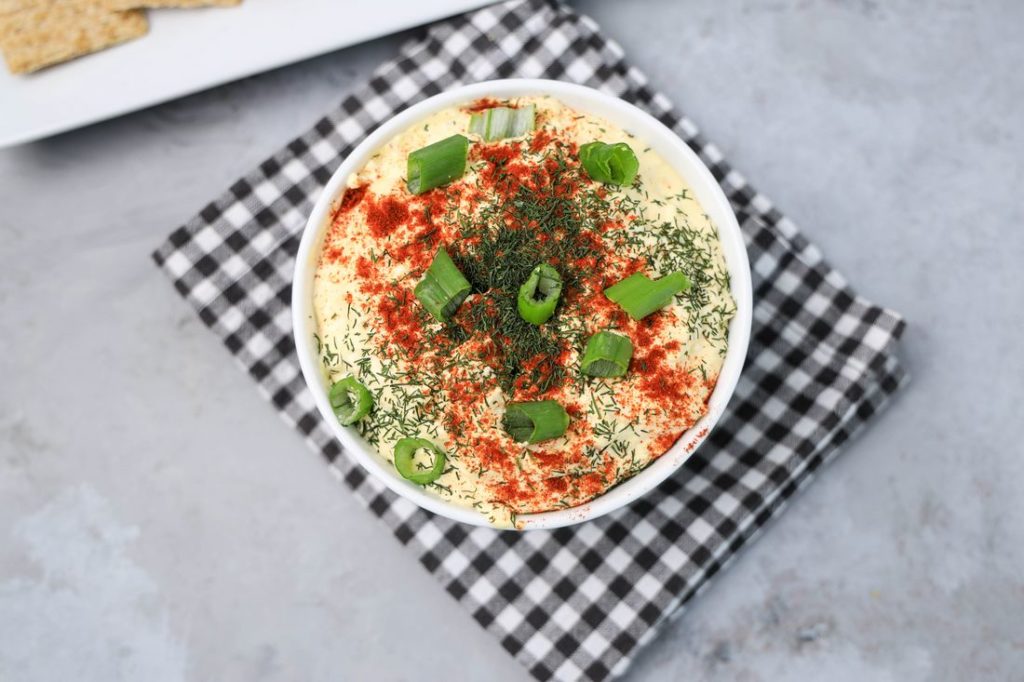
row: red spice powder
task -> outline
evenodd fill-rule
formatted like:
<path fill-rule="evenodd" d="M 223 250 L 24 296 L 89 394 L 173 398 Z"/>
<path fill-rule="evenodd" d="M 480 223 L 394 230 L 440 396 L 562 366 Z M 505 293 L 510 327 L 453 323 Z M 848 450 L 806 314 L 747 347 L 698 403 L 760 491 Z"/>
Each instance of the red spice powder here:
<path fill-rule="evenodd" d="M 438 189 L 407 199 L 405 205 L 408 215 L 405 227 L 392 234 L 388 247 L 393 262 L 406 264 L 411 272 L 417 275 L 428 268 L 439 245 L 452 243 L 454 235 L 446 234 L 444 226 L 435 222 L 435 217 L 443 215 L 449 202 L 458 202 L 462 191 L 456 183 L 443 190 Z"/>
<path fill-rule="evenodd" d="M 389 346 L 397 346 L 408 353 L 415 351 L 423 344 L 423 327 L 417 314 L 416 301 L 412 291 L 392 285 L 380 277 L 380 265 L 365 256 L 359 256 L 355 261 L 355 274 L 359 280 L 359 289 L 364 295 L 367 302 L 377 310 L 376 321 L 384 339 L 384 351 Z"/>
<path fill-rule="evenodd" d="M 516 466 L 515 458 L 507 444 L 497 437 L 489 436 L 482 436 L 472 439 L 473 451 L 480 462 L 485 468 L 503 473 L 506 479 L 514 478 L 510 470 Z"/>
<path fill-rule="evenodd" d="M 605 328 L 613 327 L 628 335 L 633 322 L 625 312 L 616 304 L 611 301 L 604 295 L 603 290 L 606 286 L 603 279 L 600 275 L 597 279 L 591 278 L 584 283 L 588 291 L 582 302 L 583 309 L 588 311 L 591 318 L 590 328 L 593 334 Z M 634 338 L 634 344 L 638 343 Z"/>
<path fill-rule="evenodd" d="M 492 98 L 481 98 L 463 107 L 464 110 L 470 112 L 478 112 L 493 108 L 501 107 L 505 107 L 514 109 L 519 108 L 517 105 L 505 102 L 501 102 Z"/>
<path fill-rule="evenodd" d="M 339 247 L 332 245 L 327 245 L 325 240 L 325 246 L 321 255 L 321 262 L 336 263 L 340 261 L 344 258 L 344 251 Z"/>
<path fill-rule="evenodd" d="M 686 452 L 692 452 L 709 433 L 709 430 L 707 426 L 701 428 L 691 441 L 686 444 Z"/>
<path fill-rule="evenodd" d="M 579 490 L 585 497 L 590 498 L 597 496 L 604 491 L 607 486 L 602 480 L 600 474 L 593 472 L 582 476 L 577 479 L 577 486 Z"/>
<path fill-rule="evenodd" d="M 498 144 L 478 145 L 471 146 L 470 159 L 485 162 L 480 172 L 479 179 L 481 188 L 489 195 L 494 196 L 511 197 L 522 186 L 535 187 L 537 168 L 535 164 L 525 162 L 522 158 L 522 150 L 518 142 L 510 142 Z"/>
<path fill-rule="evenodd" d="M 494 486 L 492 490 L 493 497 L 493 501 L 514 509 L 518 509 L 536 499 L 538 495 L 537 491 L 521 486 L 519 480 L 515 478 L 504 478 L 505 482 Z"/>
<path fill-rule="evenodd" d="M 520 185 L 529 181 L 535 169 L 521 161 L 522 151 L 518 144 L 509 143 L 482 146 L 473 149 L 470 155 L 473 160 L 485 162 L 480 172 L 479 182 L 481 190 L 488 195 L 509 196 L 518 189 Z"/>
<path fill-rule="evenodd" d="M 568 477 L 564 476 L 555 477 L 544 479 L 544 484 L 548 491 L 558 494 L 561 494 L 567 491 L 569 484 Z"/>
<path fill-rule="evenodd" d="M 363 280 L 369 280 L 373 278 L 376 269 L 373 263 L 367 258 L 363 256 L 357 257 L 355 272 L 358 277 Z"/>
<path fill-rule="evenodd" d="M 365 200 L 367 204 L 366 213 L 367 224 L 372 235 L 378 239 L 386 238 L 398 228 L 409 221 L 409 212 L 406 200 L 390 196 L 385 196 L 376 201 L 371 197 Z"/>
<path fill-rule="evenodd" d="M 351 211 L 355 206 L 359 204 L 365 195 L 368 189 L 366 185 L 361 185 L 346 189 L 342 199 L 335 208 L 331 216 L 331 223 L 336 222 L 339 217 Z"/>
<path fill-rule="evenodd" d="M 549 452 L 542 450 L 531 451 L 531 457 L 540 463 L 545 469 L 553 471 L 561 470 L 566 467 L 566 460 L 564 455 L 556 452 Z"/>
<path fill-rule="evenodd" d="M 523 374 L 513 382 L 514 390 L 513 398 L 518 400 L 539 399 L 543 393 L 540 388 L 540 384 L 544 384 L 553 374 L 557 363 L 562 358 L 562 354 L 553 358 L 541 352 L 525 361 L 521 367 Z"/>
<path fill-rule="evenodd" d="M 552 143 L 556 139 L 554 134 L 550 130 L 544 129 L 537 129 L 529 143 L 530 151 L 537 153 Z"/>
<path fill-rule="evenodd" d="M 677 364 L 669 362 L 669 358 L 678 353 L 681 345 L 676 341 L 659 342 L 657 338 L 668 322 L 668 318 L 662 314 L 650 316 L 634 324 L 631 330 L 635 353 L 631 366 L 632 370 L 639 376 L 638 387 L 647 401 L 664 408 L 684 409 L 690 389 L 696 384 L 697 380 L 692 374 L 682 371 Z"/>
<path fill-rule="evenodd" d="M 344 235 L 347 227 L 343 218 L 352 212 L 355 207 L 359 205 L 367 194 L 367 186 L 361 185 L 346 189 L 343 199 L 334 208 L 331 214 L 329 231 L 325 238 L 320 262 L 333 263 L 345 262 L 347 258 L 344 239 L 339 239 L 339 235 Z"/>
<path fill-rule="evenodd" d="M 394 288 L 390 295 L 378 297 L 377 308 L 383 329 L 387 332 L 388 342 L 400 346 L 403 350 L 410 354 L 420 349 L 423 344 L 423 329 L 416 312 L 416 302 L 411 290 L 400 288 Z"/>
<path fill-rule="evenodd" d="M 481 145 L 478 147 L 473 147 L 471 156 L 477 159 L 487 161 L 489 164 L 501 166 L 506 164 L 513 159 L 517 159 L 521 157 L 521 149 L 518 143 L 506 143 L 502 144 L 495 144 Z"/>
<path fill-rule="evenodd" d="M 654 441 L 651 451 L 656 458 L 663 454 L 673 446 L 683 433 L 683 431 L 675 431 L 667 432 L 657 437 Z"/>

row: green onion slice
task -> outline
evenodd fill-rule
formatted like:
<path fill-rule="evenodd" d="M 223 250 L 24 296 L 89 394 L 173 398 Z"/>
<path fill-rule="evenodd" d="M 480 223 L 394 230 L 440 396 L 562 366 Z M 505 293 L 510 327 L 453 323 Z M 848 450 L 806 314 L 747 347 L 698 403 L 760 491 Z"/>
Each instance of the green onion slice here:
<path fill-rule="evenodd" d="M 469 140 L 465 136 L 457 134 L 409 153 L 407 164 L 407 188 L 414 194 L 420 194 L 455 180 L 464 174 L 467 160 Z"/>
<path fill-rule="evenodd" d="M 509 402 L 503 417 L 503 427 L 516 442 L 534 443 L 562 436 L 568 428 L 569 415 L 559 403 L 553 400 L 527 402 Z"/>
<path fill-rule="evenodd" d="M 602 331 L 595 334 L 588 340 L 581 363 L 582 372 L 588 376 L 599 377 L 616 377 L 625 375 L 633 352 L 633 346 L 631 341 L 628 337 L 608 331 Z"/>
<path fill-rule="evenodd" d="M 352 425 L 367 415 L 373 407 L 374 401 L 371 392 L 353 376 L 347 376 L 332 385 L 329 392 L 329 401 L 336 416 L 342 425 Z"/>
<path fill-rule="evenodd" d="M 484 141 L 492 141 L 520 136 L 532 131 L 535 125 L 535 105 L 531 105 L 515 108 L 504 107 L 492 108 L 472 115 L 469 124 L 468 133 L 481 136 Z"/>
<path fill-rule="evenodd" d="M 454 313 L 471 291 L 471 285 L 456 266 L 443 246 L 438 248 L 434 258 L 423 278 L 415 287 L 414 294 L 423 306 L 439 321 L 446 322 Z"/>
<path fill-rule="evenodd" d="M 579 158 L 582 166 L 591 178 L 602 183 L 628 186 L 632 184 L 639 170 L 639 161 L 629 145 L 622 142 L 612 144 L 596 141 L 582 145 L 579 149 Z"/>
<path fill-rule="evenodd" d="M 669 304 L 675 295 L 688 290 L 691 285 L 689 278 L 680 270 L 653 281 L 641 273 L 636 273 L 605 289 L 604 293 L 606 297 L 620 306 L 635 320 L 639 320 Z"/>
<path fill-rule="evenodd" d="M 425 485 L 431 483 L 439 478 L 444 470 L 446 459 L 445 453 L 439 446 L 428 440 L 420 438 L 402 438 L 395 444 L 394 457 L 394 463 L 397 471 L 404 478 L 419 485 Z M 433 464 L 428 468 L 419 466 L 415 460 L 415 454 L 421 450 L 425 450 L 433 456 Z"/>
<path fill-rule="evenodd" d="M 536 325 L 542 324 L 551 318 L 558 303 L 562 288 L 562 280 L 560 275 L 554 267 L 543 262 L 534 268 L 528 278 L 519 289 L 517 301 L 517 305 L 520 316 L 526 321 Z"/>

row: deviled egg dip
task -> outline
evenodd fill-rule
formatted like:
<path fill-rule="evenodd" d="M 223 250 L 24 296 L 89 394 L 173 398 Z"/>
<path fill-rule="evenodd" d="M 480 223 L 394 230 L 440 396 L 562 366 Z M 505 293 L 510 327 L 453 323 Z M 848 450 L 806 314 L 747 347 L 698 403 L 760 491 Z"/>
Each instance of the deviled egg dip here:
<path fill-rule="evenodd" d="M 479 510 L 498 526 L 514 526 L 516 515 L 580 506 L 632 476 L 666 452 L 705 413 L 726 353 L 729 322 L 736 310 L 716 230 L 682 178 L 642 140 L 607 121 L 545 96 L 479 101 L 438 112 L 388 141 L 348 182 L 334 203 L 318 258 L 313 287 L 319 356 L 331 381 L 330 402 L 339 421 L 356 429 L 401 476 L 452 502 Z"/>

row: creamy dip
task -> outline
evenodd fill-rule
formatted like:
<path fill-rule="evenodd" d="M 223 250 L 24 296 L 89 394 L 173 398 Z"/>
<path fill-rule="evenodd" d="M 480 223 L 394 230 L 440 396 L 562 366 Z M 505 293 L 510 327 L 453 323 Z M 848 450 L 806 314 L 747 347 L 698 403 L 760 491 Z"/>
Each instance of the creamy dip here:
<path fill-rule="evenodd" d="M 445 473 L 425 487 L 448 501 L 478 509 L 499 526 L 514 525 L 516 515 L 582 505 L 637 473 L 668 450 L 705 412 L 726 354 L 728 324 L 735 311 L 716 229 L 679 175 L 643 141 L 610 122 L 569 107 L 550 97 L 526 97 L 499 101 L 481 101 L 437 113 L 391 139 L 347 183 L 347 190 L 334 206 L 315 273 L 314 304 L 321 360 L 332 381 L 354 375 L 373 395 L 375 407 L 355 428 L 391 464 L 400 437 L 426 438 L 446 451 Z M 406 187 L 407 158 L 411 152 L 457 133 L 471 140 L 466 174 L 448 185 L 414 196 Z M 693 285 L 662 309 L 636 322 L 602 293 L 605 288 L 636 272 L 655 278 L 676 270 L 686 273 Z M 413 292 L 440 246 L 445 248 L 474 288 L 447 325 L 432 318 Z M 534 444 L 516 443 L 501 426 L 508 401 L 557 400 L 571 417 L 564 436 Z M 540 326 L 526 324 L 514 314 L 517 290 L 532 267 L 545 261 L 559 270 L 565 283 L 555 316 Z M 630 187 L 597 184 L 579 165 L 579 146 L 597 141 L 627 143 L 639 159 L 639 175 Z M 608 329 L 630 337 L 634 351 L 625 377 L 600 379 L 581 375 L 580 358 L 589 335 Z M 490 142 L 466 133 L 471 113 L 494 106 L 524 107 L 536 106 L 536 128 L 521 137 Z"/>

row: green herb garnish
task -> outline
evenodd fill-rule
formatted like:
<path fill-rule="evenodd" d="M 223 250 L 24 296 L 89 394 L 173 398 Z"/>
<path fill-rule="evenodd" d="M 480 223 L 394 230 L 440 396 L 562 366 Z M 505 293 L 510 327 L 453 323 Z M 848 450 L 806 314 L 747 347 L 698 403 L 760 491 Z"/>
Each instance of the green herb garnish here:
<path fill-rule="evenodd" d="M 518 290 L 517 307 L 521 317 L 532 324 L 539 325 L 549 320 L 554 313 L 562 290 L 562 278 L 555 268 L 547 264 L 540 264 L 535 267 L 528 278 Z"/>
<path fill-rule="evenodd" d="M 488 109 L 472 115 L 469 123 L 468 132 L 475 135 L 479 135 L 484 141 L 492 141 L 521 136 L 534 129 L 535 121 L 535 106 L 531 104 L 520 108 L 501 107 Z"/>
<path fill-rule="evenodd" d="M 593 335 L 589 340 L 585 349 L 581 363 L 581 370 L 586 375 L 594 377 L 618 377 L 626 374 L 633 351 L 632 341 L 626 336 L 608 331 L 602 331 Z"/>
<path fill-rule="evenodd" d="M 465 136 L 457 134 L 409 153 L 407 164 L 407 188 L 414 194 L 420 194 L 445 184 L 462 176 L 465 172 L 469 141 Z"/>
<path fill-rule="evenodd" d="M 579 157 L 581 164 L 591 178 L 602 183 L 628 186 L 632 184 L 639 170 L 639 162 L 631 147 L 623 142 L 612 144 L 596 141 L 579 146 Z"/>
<path fill-rule="evenodd" d="M 329 401 L 336 416 L 342 425 L 351 425 L 363 418 L 372 410 L 374 403 L 372 395 L 368 389 L 351 375 L 331 385 L 329 393 Z"/>
<path fill-rule="evenodd" d="M 513 402 L 508 404 L 503 419 L 503 427 L 514 440 L 531 444 L 563 436 L 568 427 L 569 415 L 559 403 L 553 400 L 529 402 Z"/>
<path fill-rule="evenodd" d="M 394 452 L 394 463 L 397 471 L 404 478 L 418 485 L 427 485 L 437 480 L 443 473 L 446 461 L 445 453 L 440 447 L 428 440 L 421 438 L 402 438 L 396 444 Z M 428 468 L 418 467 L 415 461 L 415 454 L 421 450 L 425 450 L 433 456 L 433 464 Z"/>
<path fill-rule="evenodd" d="M 457 268 L 444 247 L 439 247 L 432 262 L 423 278 L 415 287 L 414 294 L 420 302 L 437 320 L 445 322 L 452 316 L 471 291 L 471 285 Z"/>
<path fill-rule="evenodd" d="M 604 292 L 608 299 L 618 304 L 635 320 L 639 320 L 669 304 L 675 295 L 683 292 L 690 288 L 691 282 L 683 272 L 674 272 L 657 280 L 652 280 L 639 272 L 605 289 Z"/>

